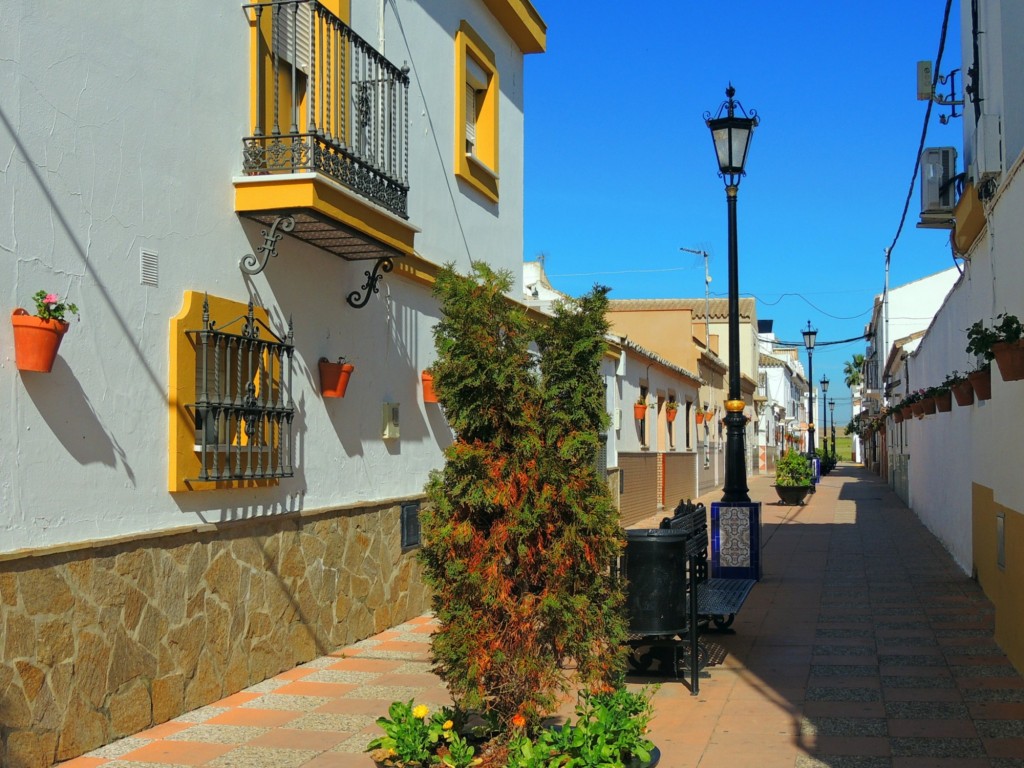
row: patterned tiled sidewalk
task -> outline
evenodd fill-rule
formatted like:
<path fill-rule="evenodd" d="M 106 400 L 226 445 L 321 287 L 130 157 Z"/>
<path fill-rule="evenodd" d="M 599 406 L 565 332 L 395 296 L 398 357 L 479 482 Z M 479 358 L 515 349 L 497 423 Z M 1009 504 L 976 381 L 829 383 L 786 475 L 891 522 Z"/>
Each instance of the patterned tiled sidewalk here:
<path fill-rule="evenodd" d="M 878 477 L 846 464 L 824 479 L 805 507 L 779 506 L 767 477 L 750 478 L 751 498 L 763 501 L 764 574 L 729 631 L 703 636 L 714 663 L 704 674 L 696 697 L 679 681 L 663 681 L 654 696 L 656 712 L 651 735 L 662 751 L 662 768 L 1007 768 L 1024 766 L 1024 682 L 993 641 L 993 609 L 980 590 Z M 209 768 L 369 768 L 373 764 L 361 750 L 378 731 L 374 723 L 392 700 L 413 698 L 434 706 L 450 701 L 428 665 L 430 618 L 422 617 L 288 672 L 225 699 L 61 765 L 65 768 L 156 768 L 202 766 Z"/>

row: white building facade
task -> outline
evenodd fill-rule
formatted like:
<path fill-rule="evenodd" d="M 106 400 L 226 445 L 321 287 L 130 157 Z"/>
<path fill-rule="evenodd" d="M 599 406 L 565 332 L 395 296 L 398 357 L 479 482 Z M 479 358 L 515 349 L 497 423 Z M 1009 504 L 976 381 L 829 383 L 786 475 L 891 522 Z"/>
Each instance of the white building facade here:
<path fill-rule="evenodd" d="M 165 720 L 425 611 L 429 605 L 415 559 L 416 516 L 425 481 L 452 437 L 439 406 L 424 402 L 419 375 L 435 358 L 431 331 L 439 312 L 430 288 L 439 265 L 450 262 L 464 272 L 474 258 L 518 274 L 523 244 L 523 58 L 546 47 L 544 23 L 528 0 L 420 0 L 395 3 L 337 0 L 222 6 L 193 0 L 159 12 L 104 0 L 54 9 L 12 0 L 0 26 L 0 151 L 7 160 L 1 179 L 4 307 L 32 311 L 38 289 L 65 297 L 79 307 L 50 374 L 18 370 L 12 323 L 0 327 L 0 387 L 9 417 L 0 421 L 0 623 L 9 641 L 0 645 L 0 765 L 49 765 Z M 328 396 L 319 363 L 353 364 L 344 398 Z"/>

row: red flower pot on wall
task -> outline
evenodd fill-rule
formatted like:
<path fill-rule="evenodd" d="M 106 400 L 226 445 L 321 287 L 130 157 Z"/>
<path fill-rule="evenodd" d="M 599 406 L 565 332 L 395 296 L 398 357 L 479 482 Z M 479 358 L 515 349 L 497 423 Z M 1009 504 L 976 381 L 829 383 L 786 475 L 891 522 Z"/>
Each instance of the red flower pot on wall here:
<path fill-rule="evenodd" d="M 670 423 L 675 421 L 678 410 L 678 408 L 670 409 L 666 410 L 666 420 Z"/>
<path fill-rule="evenodd" d="M 968 378 L 978 400 L 989 400 L 991 397 L 991 369 L 987 369 L 979 371 L 975 371 L 968 374 Z"/>
<path fill-rule="evenodd" d="M 1015 381 L 1024 379 L 1024 344 L 1018 341 L 1013 343 L 1005 342 L 1000 342 L 992 345 L 992 350 L 1003 381 Z"/>
<path fill-rule="evenodd" d="M 969 380 L 965 380 L 952 385 L 952 391 L 958 406 L 963 407 L 972 405 L 974 401 L 974 390 Z"/>
<path fill-rule="evenodd" d="M 634 416 L 636 420 L 643 420 L 646 416 L 648 406 L 645 404 L 634 404 Z"/>
<path fill-rule="evenodd" d="M 421 377 L 424 403 L 438 403 L 438 398 L 434 389 L 433 376 L 428 372 L 423 370 Z"/>
<path fill-rule="evenodd" d="M 69 323 L 58 320 L 45 320 L 18 307 L 12 313 L 12 322 L 14 339 L 16 367 L 21 371 L 51 372 L 63 335 L 69 330 Z"/>
<path fill-rule="evenodd" d="M 324 358 L 319 359 L 319 369 L 322 395 L 326 398 L 344 398 L 351 375 L 354 370 L 354 365 L 347 363 L 333 363 Z"/>

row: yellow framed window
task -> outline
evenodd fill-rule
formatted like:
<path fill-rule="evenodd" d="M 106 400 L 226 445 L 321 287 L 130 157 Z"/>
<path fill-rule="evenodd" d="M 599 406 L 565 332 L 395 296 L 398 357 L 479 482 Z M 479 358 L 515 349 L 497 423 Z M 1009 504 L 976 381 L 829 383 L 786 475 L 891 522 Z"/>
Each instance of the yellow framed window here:
<path fill-rule="evenodd" d="M 499 134 L 498 125 L 499 79 L 494 54 L 467 22 L 462 21 L 456 34 L 455 127 L 455 174 L 494 203 L 498 201 L 498 162 Z"/>

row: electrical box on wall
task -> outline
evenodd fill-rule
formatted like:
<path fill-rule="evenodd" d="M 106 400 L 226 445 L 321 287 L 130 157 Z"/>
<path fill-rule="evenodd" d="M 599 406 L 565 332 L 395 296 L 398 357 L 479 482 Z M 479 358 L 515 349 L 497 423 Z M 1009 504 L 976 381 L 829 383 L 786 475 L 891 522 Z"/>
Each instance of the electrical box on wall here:
<path fill-rule="evenodd" d="M 400 437 L 399 420 L 399 403 L 384 403 L 382 414 L 382 435 L 383 439 L 396 439 Z"/>

